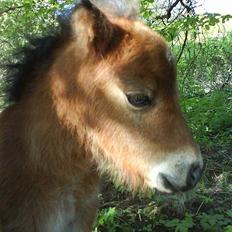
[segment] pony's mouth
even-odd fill
[[[162,192],[165,193],[171,194],[183,192],[187,191],[193,188],[198,183],[196,182],[192,185],[187,185],[187,184],[183,186],[179,186],[175,183],[176,182],[171,180],[172,178],[173,177],[169,177],[162,173],[160,173],[157,178],[159,179],[157,180],[159,184],[160,185],[162,186],[162,190],[160,191],[158,185],[157,187],[158,191]]]
[[[160,173],[157,178],[158,180],[157,179],[158,184],[157,188],[159,191],[159,186],[162,186],[162,188],[161,192],[170,193],[174,193],[179,192],[179,188],[175,185],[177,184],[172,183],[167,176],[164,175],[166,174]]]

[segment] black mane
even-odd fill
[[[90,2],[87,0],[82,0],[82,2],[74,6],[70,13],[69,17],[66,15],[58,17],[59,26],[51,31],[50,31],[49,35],[33,38],[28,39],[27,45],[18,49],[14,54],[14,59],[17,62],[12,62],[9,64],[5,65],[7,74],[3,79],[4,90],[2,91],[4,92],[3,96],[7,104],[10,103],[15,103],[21,100],[22,96],[24,93],[25,88],[32,87],[33,83],[39,78],[39,73],[45,73],[49,68],[53,62],[54,58],[54,51],[61,47],[65,43],[64,39],[69,37],[70,33],[70,22],[69,22],[72,12],[76,10],[80,5],[84,5],[86,7],[90,7]],[[33,91],[33,88],[28,88],[32,91]]]
[[[58,46],[59,42],[61,36],[57,33],[51,34],[53,35],[45,36],[40,38],[36,38],[30,39],[28,45],[19,49],[16,54],[16,59],[17,59],[16,63],[12,63],[7,65],[8,75],[4,78],[5,90],[5,95],[6,101],[10,103],[14,102],[18,102],[21,98],[25,88],[37,77],[37,73],[41,70],[44,72],[49,68],[52,62],[52,54],[54,50]]]

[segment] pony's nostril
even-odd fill
[[[201,169],[199,165],[193,165],[190,169],[190,170],[187,177],[187,186],[190,188],[194,187],[200,179],[201,177],[201,173],[202,173]]]

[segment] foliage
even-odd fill
[[[197,217],[200,219],[200,225],[201,225],[203,230],[206,231],[215,231],[215,232],[219,231],[226,225],[228,230],[228,226],[232,219],[231,217],[226,217],[222,214],[210,214],[202,213],[202,214]]]
[[[0,45],[1,51],[0,62],[4,61],[11,58],[12,52],[17,48],[25,44],[30,37],[41,35],[48,33],[56,24],[56,14],[57,10],[62,10],[64,7],[64,3],[59,3],[54,0],[15,0],[0,0]],[[68,0],[65,4],[74,1]]]
[[[232,53],[231,49],[232,33],[230,32],[223,36],[208,37],[207,40],[203,39],[204,34],[200,35],[203,36],[196,41],[194,40],[189,40],[185,50],[181,59],[178,64],[179,78],[179,84],[180,90],[184,97],[188,97],[198,95],[202,95],[206,94],[211,91],[218,90],[228,90],[231,86],[231,81],[232,69],[231,65],[232,61]],[[174,47],[174,53],[178,53],[179,46]],[[188,74],[191,73],[191,76]]]
[[[232,92],[222,91],[216,91],[199,97],[193,96],[195,97],[184,98],[182,101],[182,106],[189,124],[196,138],[202,145],[207,144],[207,147],[210,148],[226,146],[230,146],[232,139],[232,122],[231,118],[232,112]]]
[[[117,223],[115,223],[116,218],[119,216],[119,212],[121,211],[117,211],[115,207],[112,207],[105,209],[100,212],[98,218],[96,226],[95,232],[97,232],[101,229],[98,228],[104,227],[106,230],[110,231],[109,230],[113,232],[118,231],[116,230],[120,227],[119,226]]]
[[[173,229],[177,232],[187,232],[192,228],[194,224],[193,220],[192,215],[187,215],[183,218],[185,219],[179,219],[165,220],[161,220],[160,223],[164,225],[164,226],[168,228]]]

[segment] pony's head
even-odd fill
[[[136,16],[136,8],[118,4],[114,9],[107,5],[95,5],[89,1],[84,0],[73,8],[69,18],[63,25],[63,39],[65,45],[55,51],[53,55],[54,61],[49,73],[51,80],[52,96],[57,114],[61,121],[70,129],[82,137],[82,142],[101,172],[107,172],[121,183],[125,183],[134,188],[155,188],[161,191],[169,193],[186,190],[194,187],[200,178],[203,165],[201,154],[198,147],[195,143],[180,110],[176,87],[176,65],[166,42],[161,36],[142,23]],[[108,1],[112,4],[117,1]]]

